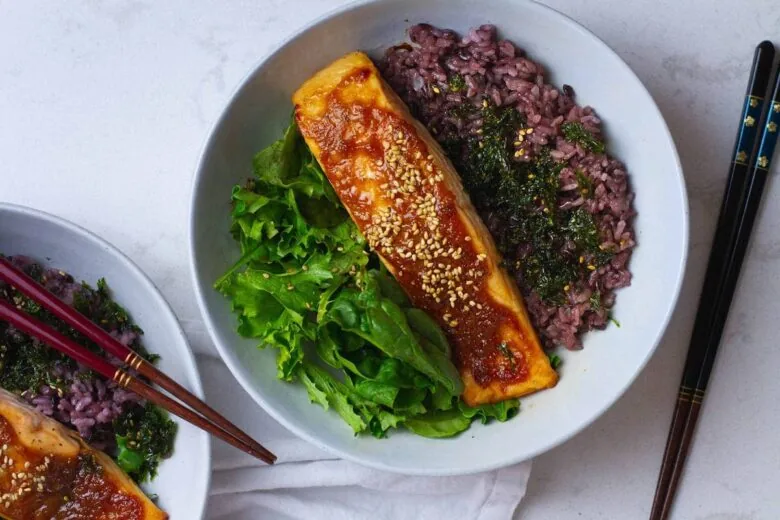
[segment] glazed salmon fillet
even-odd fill
[[[455,169],[426,128],[413,118],[406,106],[388,86],[368,56],[356,51],[337,60],[305,82],[293,96],[296,119],[303,137],[356,224],[389,271],[394,275],[415,305],[435,318],[448,336],[464,386],[463,400],[470,406],[492,403],[525,395],[554,386],[558,378],[531,324],[516,284],[500,265],[500,257],[490,234],[475,211]]]
[[[11,520],[164,520],[168,518],[109,457],[86,444],[76,432],[39,413],[7,391],[0,389],[0,518]]]

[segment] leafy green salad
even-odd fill
[[[403,427],[425,437],[449,437],[468,429],[472,421],[507,420],[516,414],[520,402],[513,400],[472,408],[461,402],[462,383],[451,359],[450,347],[440,326],[424,311],[414,308],[397,282],[386,272],[347,213],[293,122],[280,139],[258,153],[253,160],[254,175],[244,186],[235,186],[232,193],[232,234],[241,247],[241,258],[214,286],[229,299],[238,319],[239,335],[259,339],[259,348],[277,348],[277,375],[281,380],[303,384],[311,401],[337,413],[357,433],[369,432],[380,439],[392,428]]]

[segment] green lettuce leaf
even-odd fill
[[[441,438],[451,437],[468,429],[471,423],[471,419],[465,416],[457,409],[451,409],[444,411],[436,411],[426,415],[407,419],[405,423],[406,428],[415,433],[424,437]]]
[[[459,403],[459,408],[462,414],[470,419],[477,418],[485,425],[492,419],[496,419],[500,422],[504,422],[515,416],[519,411],[520,405],[518,399],[512,399],[493,404],[483,405],[476,407],[470,407],[461,401]]]

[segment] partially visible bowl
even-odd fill
[[[354,3],[309,25],[258,64],[232,98],[206,144],[194,182],[190,228],[191,262],[198,300],[210,334],[227,365],[245,389],[271,415],[297,435],[344,458],[378,468],[410,474],[449,475],[487,470],[526,460],[565,441],[603,414],[626,390],[650,358],[662,336],[675,305],[683,277],[688,245],[688,205],[679,159],[664,119],[642,83],[616,54],[586,29],[552,9],[529,1],[500,0],[484,3],[461,0],[385,0]],[[432,440],[397,431],[384,440],[356,436],[335,414],[310,404],[303,388],[276,380],[273,350],[258,351],[255,342],[239,338],[229,303],[212,289],[214,281],[238,258],[239,252],[230,235],[229,200],[232,186],[250,175],[253,154],[277,138],[290,119],[292,92],[310,75],[344,53],[358,49],[377,55],[386,47],[404,39],[406,28],[419,21],[464,32],[474,26],[490,22],[549,71],[549,78],[555,85],[570,84],[576,89],[578,102],[593,106],[604,121],[612,153],[626,163],[636,195],[638,245],[630,264],[634,275],[632,286],[619,291],[614,315],[623,325],[586,336],[583,352],[565,352],[561,380],[557,387],[522,400],[521,415],[507,423],[474,426],[468,432],[450,440]]]
[[[151,351],[160,355],[159,368],[199,397],[203,398],[203,391],[195,360],[182,330],[172,311],[158,290],[135,264],[110,244],[84,229],[54,216],[25,207],[0,203],[0,252],[4,255],[26,255],[46,265],[59,268],[71,274],[75,279],[94,284],[101,277],[105,278],[114,299],[126,308],[133,319],[144,330],[143,343]],[[173,518],[199,519],[203,517],[210,478],[210,441],[206,433],[175,417],[178,427],[173,456],[160,464],[158,476],[144,488],[148,493],[160,496],[157,504]]]

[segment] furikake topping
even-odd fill
[[[578,144],[585,150],[595,153],[603,154],[605,151],[605,146],[604,142],[598,139],[579,122],[566,122],[561,125],[561,130],[566,140],[574,144]]]
[[[500,252],[507,257],[519,259],[506,267],[522,277],[526,284],[544,301],[561,302],[573,283],[610,260],[614,253],[600,249],[600,232],[592,215],[582,207],[564,210],[559,208],[560,174],[565,164],[554,159],[547,146],[531,157],[524,144],[533,131],[518,111],[511,107],[495,107],[485,100],[480,106],[465,104],[451,112],[450,117],[466,119],[478,111],[483,124],[466,140],[456,134],[444,135],[442,140],[478,210],[486,221],[497,220],[502,224],[493,230]],[[562,131],[566,139],[597,153],[603,153],[603,143],[597,139],[579,122],[562,124]],[[579,195],[588,199],[593,193],[592,182],[582,170],[576,170]],[[454,75],[449,82],[456,82]]]
[[[460,92],[466,88],[466,83],[464,78],[462,75],[455,73],[450,76],[448,80],[448,87],[449,91],[454,92]]]
[[[153,479],[156,475],[160,460],[172,454],[177,429],[177,425],[168,416],[167,412],[153,404],[147,403],[143,408],[137,407],[132,409],[114,422],[117,444],[116,461],[121,468],[138,482],[143,482]]]

